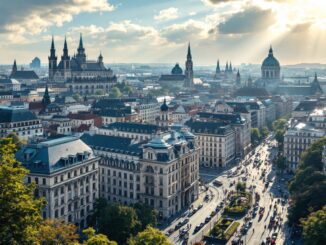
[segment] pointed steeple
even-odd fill
[[[314,78],[314,82],[318,82],[317,73],[315,72]]]
[[[229,70],[231,74],[233,70],[232,67],[232,62],[230,60]]]
[[[190,60],[192,59],[191,50],[190,43],[189,41],[188,46],[187,59],[191,59]]]
[[[240,74],[239,69],[238,69],[236,77],[236,83],[237,85],[241,85],[241,78]]]
[[[46,83],[46,86],[42,101],[43,106],[45,107],[51,103],[50,97],[48,89],[48,85]]]
[[[68,49],[67,44],[66,37],[65,35],[64,46],[63,51],[63,55],[64,57],[68,57]]]
[[[229,65],[227,60],[225,68],[225,72],[228,72],[229,68]]]
[[[82,35],[80,32],[80,36],[79,45],[78,49],[83,49],[83,44]]]
[[[220,67],[219,60],[217,60],[216,71],[217,74],[220,73]]]
[[[270,45],[269,54],[269,56],[273,56],[273,52],[272,45]]]
[[[54,36],[52,35],[51,49],[51,50],[55,50],[54,40]]]
[[[12,74],[11,72],[12,75],[17,72],[17,69],[16,60],[15,58],[12,69]]]
[[[54,38],[52,34],[52,39],[51,43],[50,54],[49,59],[56,59],[55,53],[55,49]]]

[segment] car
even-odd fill
[[[184,225],[188,223],[189,222],[189,218],[187,218],[182,221],[182,225]]]
[[[203,204],[201,204],[198,206],[198,210],[202,208],[203,206]]]
[[[197,225],[194,230],[193,234],[197,233],[201,228],[200,225]]]
[[[220,181],[216,180],[214,180],[213,183],[214,186],[218,187],[223,185],[224,184]]]
[[[209,201],[209,197],[210,198],[208,194],[206,194],[204,198],[204,201],[207,201],[205,202]]]
[[[211,217],[209,216],[205,218],[205,223],[208,223],[211,219]]]
[[[201,222],[199,226],[202,228],[205,224],[204,222]]]
[[[215,210],[214,212],[213,210],[210,215],[211,218],[215,216],[216,214]]]

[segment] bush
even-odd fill
[[[233,219],[228,219],[224,218],[217,221],[214,226],[210,233],[210,236],[212,236],[220,240],[225,240],[225,241],[229,240],[231,236],[232,236],[239,225],[239,222],[233,222]]]
[[[240,224],[240,223],[235,221],[235,223],[234,221],[230,227],[229,226],[225,233],[225,239],[228,240],[230,239],[232,235],[233,235]]]

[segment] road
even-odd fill
[[[227,244],[232,244],[232,241],[239,240],[242,244],[255,245],[264,243],[267,237],[271,238],[273,233],[277,233],[276,244],[284,244],[286,231],[284,224],[287,218],[287,203],[281,204],[281,198],[284,194],[287,195],[284,181],[282,177],[277,175],[275,170],[270,161],[277,153],[276,149],[269,146],[263,143],[256,148],[254,155],[248,156],[237,166],[230,167],[229,169],[217,170],[201,170],[201,178],[207,182],[206,187],[207,191],[202,191],[198,200],[193,204],[193,208],[197,207],[201,204],[204,206],[193,215],[188,217],[188,212],[176,219],[163,231],[167,234],[170,231],[175,230],[169,236],[170,241],[174,244],[185,244],[179,235],[181,230],[186,228],[191,225],[188,233],[189,235],[188,244],[193,244],[194,242],[202,240],[203,235],[207,234],[222,214],[223,209],[216,213],[209,221],[205,223],[205,218],[211,215],[211,214],[221,202],[227,202],[225,193],[235,190],[235,183],[239,181],[244,181],[242,177],[246,177],[246,185],[251,193],[257,193],[260,197],[258,204],[258,210],[265,209],[263,216],[259,220],[259,214],[252,218],[253,207],[246,216],[252,223],[250,229],[244,234],[240,232],[240,228],[246,223],[244,218],[239,219],[240,227],[235,235],[231,238]],[[277,220],[282,224],[275,229],[269,229],[270,218],[275,215]],[[180,228],[175,229],[176,225],[186,219],[189,219],[188,223]],[[223,184],[220,188],[213,185],[214,179],[219,181]],[[198,232],[194,232],[195,227],[202,223],[202,227]],[[204,196],[209,196],[209,200],[204,201]],[[255,164],[255,159],[260,161],[260,164]],[[266,182],[270,182],[266,190],[265,186]],[[266,177],[261,177],[264,170]],[[274,206],[277,202],[275,212],[274,211]]]

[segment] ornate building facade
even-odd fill
[[[86,56],[85,49],[83,45],[83,40],[81,35],[80,38],[79,45],[77,50],[77,54],[70,58],[67,42],[65,38],[63,52],[61,59],[59,63],[57,63],[57,59],[55,46],[53,38],[51,43],[50,56],[48,57],[49,63],[49,80],[55,82],[66,82],[68,81],[70,89],[74,92],[80,92],[85,93],[90,92],[83,84],[87,79],[87,83],[91,83],[94,79],[96,82],[96,88],[101,89],[106,89],[105,84],[109,82],[116,82],[116,78],[111,69],[104,66],[103,57],[101,53],[96,61],[86,60]],[[99,82],[102,85],[98,85]]]

